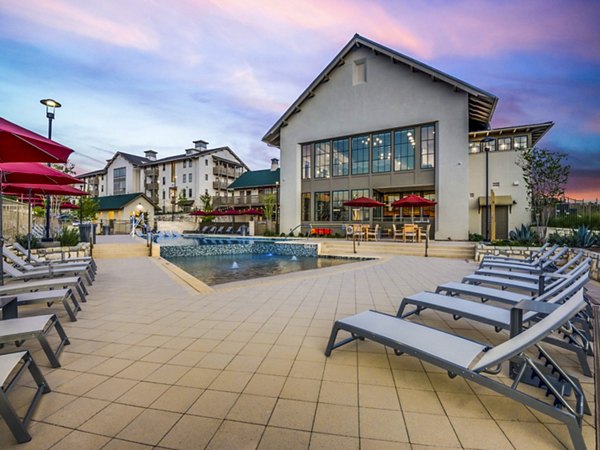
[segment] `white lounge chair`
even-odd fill
[[[338,320],[334,324],[325,352],[330,357],[332,350],[358,339],[368,339],[392,348],[397,355],[409,354],[447,371],[451,379],[458,375],[508,397],[564,423],[567,427],[575,449],[586,449],[581,430],[581,421],[586,409],[585,397],[579,386],[551,357],[540,345],[541,341],[586,307],[582,290],[541,320],[523,332],[494,347],[393,316],[373,311],[366,311],[353,316]],[[561,385],[569,387],[575,395],[574,404],[569,403],[563,393],[548,376],[524,351],[532,347],[536,348],[548,367],[559,377]],[[506,384],[486,374],[498,374],[502,364],[513,358],[518,359],[521,367],[511,384]],[[538,398],[519,388],[527,369],[538,379],[538,386],[546,391],[546,397]],[[538,302],[523,302],[515,307],[525,311]],[[340,331],[350,332],[350,337],[336,343],[337,336]]]
[[[0,287],[0,295],[5,295],[29,292],[36,292],[40,290],[65,289],[69,288],[78,293],[81,302],[86,302],[88,293],[86,288],[80,277],[60,277],[53,279],[34,280],[22,282],[14,279],[10,282]],[[11,281],[10,277],[8,280]]]
[[[19,352],[0,355],[0,414],[7,424],[18,443],[27,442],[31,440],[31,436],[27,431],[28,424],[36,408],[42,394],[50,393],[50,389],[47,382],[28,351]],[[23,418],[19,417],[14,406],[10,402],[8,395],[15,387],[20,386],[18,383],[21,377],[28,370],[33,378],[35,383],[36,391]]]
[[[95,261],[91,256],[73,257],[65,258],[63,257],[59,260],[50,260],[41,258],[37,255],[31,252],[30,255],[29,262],[34,266],[42,266],[50,264],[63,263],[69,263],[90,264],[95,272],[97,271],[97,267]],[[12,245],[14,249],[26,257],[28,252],[28,250],[22,246],[17,242],[14,242]],[[64,256],[64,253],[61,255]]]
[[[70,343],[66,334],[56,315],[47,315],[35,316],[4,320],[0,322],[0,344],[16,343],[20,346],[25,340],[34,338],[38,340],[52,367],[56,368],[60,366],[59,357],[65,345]],[[55,350],[53,350],[47,338],[52,329],[56,331],[60,340]]]
[[[74,271],[79,271],[86,270],[90,280],[94,280],[95,276],[95,272],[90,262],[84,263],[74,263],[68,262],[64,263],[60,262],[53,262],[40,267],[33,266],[7,247],[3,247],[3,256],[10,261],[17,267],[25,272],[29,272],[34,273],[39,272],[52,271],[62,269],[70,269]]]
[[[4,274],[16,280],[30,280],[44,278],[59,278],[66,275],[77,276],[83,276],[89,285],[93,283],[92,279],[87,268],[81,266],[68,268],[56,268],[50,267],[47,269],[37,270],[21,271],[16,267],[9,264],[4,264],[3,266]]]
[[[0,296],[0,300],[15,297],[17,298],[17,305],[46,304],[49,306],[56,302],[61,302],[63,305],[71,321],[77,321],[76,315],[81,309],[78,301],[73,292],[69,287],[64,289],[42,290],[43,291],[16,293]],[[0,322],[0,334],[2,331],[2,325]]]

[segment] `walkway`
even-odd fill
[[[271,278],[223,285],[210,294],[199,294],[181,283],[151,258],[100,259],[98,278],[76,323],[63,320],[72,342],[62,355],[63,368],[51,369],[39,351],[34,352],[54,392],[44,396],[30,427],[32,442],[16,446],[4,424],[0,423],[0,448],[107,449],[179,448],[200,449],[419,449],[425,446],[460,448],[562,448],[571,445],[565,427],[517,403],[458,378],[452,380],[437,369],[408,356],[399,357],[372,343],[352,344],[325,359],[323,352],[334,319],[371,308],[392,313],[404,296],[471,273],[475,265],[464,260],[411,257],[391,257],[381,261],[369,261]],[[487,328],[426,311],[427,323],[477,339],[496,341],[504,339]],[[581,375],[572,357],[560,356],[565,367],[580,376],[589,399],[593,399],[592,380]],[[585,417],[584,435],[594,449],[593,418]],[[60,307],[52,309],[62,315]]]

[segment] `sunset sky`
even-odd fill
[[[56,113],[53,138],[77,151],[72,158],[80,172],[101,168],[116,150],[142,155],[145,149],[157,149],[159,158],[180,153],[198,139],[209,141],[211,147],[228,145],[253,169],[265,168],[279,152],[260,141],[263,135],[356,32],[492,93],[500,98],[492,127],[554,121],[555,125],[539,144],[544,148],[568,153],[572,171],[567,193],[571,198],[596,200],[600,195],[600,1],[509,0],[505,1],[452,1],[432,0],[427,2],[343,0],[175,0],[171,1],[143,0],[1,0],[0,9],[0,116],[45,135],[48,126],[40,99],[51,97],[64,104]]]

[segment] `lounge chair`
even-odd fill
[[[203,234],[207,232],[211,226],[207,225],[203,227],[199,230],[199,233]]]
[[[242,235],[244,236],[248,235],[248,228],[246,225],[242,225],[237,229],[236,234]]]
[[[418,314],[425,309],[431,309],[454,315],[454,319],[465,318],[494,326],[496,331],[512,329],[511,310],[506,308],[494,306],[454,296],[443,295],[429,292],[422,292],[403,299],[397,313],[398,317],[405,318],[414,313]],[[503,297],[499,294],[493,295],[486,294],[488,299],[494,300],[505,304],[509,304],[513,307],[523,301],[551,304],[560,304],[582,289],[589,279],[589,263],[580,267],[568,278],[561,283],[537,298],[525,298],[519,299],[512,296]],[[587,355],[591,353],[591,346],[584,333],[573,326],[570,326],[568,333],[562,333],[563,340],[549,337],[544,340],[551,344],[575,353],[579,361],[583,373],[587,376],[593,376],[587,361]],[[522,315],[521,323],[527,324],[540,319],[540,311],[532,310]],[[404,314],[405,308],[409,305],[415,305],[417,310]]]
[[[559,246],[555,243],[549,250],[548,248],[550,244],[546,243],[536,251],[531,252],[529,256],[525,258],[517,258],[508,256],[498,255],[484,255],[483,258],[485,260],[502,262],[500,261],[512,262],[510,261],[519,262],[532,262],[541,258],[546,258],[552,254]]]
[[[217,227],[213,225],[214,226],[212,226],[205,232],[208,234],[214,234],[216,232],[217,228]]]
[[[579,386],[551,357],[538,343],[562,326],[586,306],[582,289],[562,305],[552,307],[552,312],[523,332],[494,347],[393,316],[373,311],[367,311],[335,321],[325,352],[325,356],[330,356],[332,350],[358,339],[368,339],[392,348],[397,355],[409,354],[447,371],[451,378],[459,375],[472,382],[479,384],[562,422],[566,425],[575,448],[584,450],[585,444],[581,431],[581,421],[586,409],[585,397]],[[532,347],[536,348],[548,367],[558,376],[562,386],[571,388],[575,396],[574,406],[568,403],[562,391],[524,351]],[[515,357],[521,364],[512,384],[506,384],[486,375],[499,373],[502,364]],[[519,389],[528,368],[537,378],[539,387],[546,390],[546,397],[537,398]],[[540,303],[523,301],[513,309],[522,311],[537,307]],[[352,336],[336,343],[337,334],[343,330]]]
[[[0,287],[0,295],[2,296],[12,294],[31,292],[36,292],[42,290],[65,289],[69,288],[78,293],[81,302],[85,302],[87,301],[86,297],[88,292],[80,277],[60,277],[55,279],[50,279],[36,280],[21,282],[17,279]]]
[[[226,226],[219,226],[217,230],[216,229],[215,234],[222,234],[225,227]]]
[[[25,340],[34,338],[38,340],[52,367],[56,368],[60,366],[59,357],[65,345],[69,345],[69,340],[65,332],[56,315],[52,314],[11,319],[1,321],[0,334],[0,344],[16,343],[20,346]],[[60,340],[55,350],[53,350],[47,338],[52,329],[56,331]]]
[[[36,267],[26,261],[7,247],[3,247],[3,256],[7,259],[13,262],[14,265],[26,272],[37,272],[52,271],[65,268],[67,269],[82,270],[86,270],[91,280],[95,279],[95,270],[90,262],[84,263],[72,263],[68,262],[64,263],[60,262],[53,262],[42,266]]]
[[[49,268],[48,270],[34,271],[22,271],[15,267],[8,264],[3,264],[4,274],[16,280],[26,280],[24,281],[43,278],[59,278],[66,275],[77,276],[83,276],[90,286],[93,282],[87,269],[82,267],[64,268]]]
[[[233,226],[231,226],[227,227],[224,231],[224,234],[232,234],[233,230]]]
[[[42,266],[50,264],[63,263],[71,263],[90,264],[95,272],[97,271],[97,266],[94,260],[91,256],[75,257],[64,258],[64,252],[62,255],[63,257],[59,260],[51,260],[43,259],[33,253],[30,253],[29,263],[35,266]],[[28,251],[22,246],[17,242],[14,242],[12,245],[17,251],[26,257]]]
[[[28,424],[36,408],[42,394],[45,394],[51,391],[46,380],[28,351],[23,351],[14,353],[0,355],[0,384],[1,388],[0,397],[0,414],[7,424],[18,443],[27,442],[31,440],[31,436],[27,431]],[[22,420],[18,415],[15,408],[10,402],[8,395],[16,386],[20,386],[18,382],[27,369],[35,380],[36,391]]]
[[[39,304],[37,303],[46,304],[49,306],[56,302],[61,302],[63,305],[71,321],[77,321],[76,315],[81,309],[78,301],[73,292],[69,287],[64,289],[56,289],[31,292],[12,293],[7,295],[1,295],[0,300],[12,297],[17,297],[17,304],[22,305]],[[0,325],[0,334],[2,331],[2,325]]]
[[[480,269],[486,267],[491,268],[502,269],[510,271],[524,271],[530,273],[540,273],[544,271],[556,270],[557,268],[556,263],[568,254],[569,248],[565,246],[549,257],[531,262],[511,262],[483,260],[480,265]]]

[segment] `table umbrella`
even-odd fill
[[[8,162],[6,163],[0,163],[0,248],[2,248],[4,240],[2,233],[2,205],[3,183],[26,183],[27,185],[40,184],[65,185],[79,183],[83,183],[83,181],[67,174],[42,164],[37,163],[17,162]],[[0,258],[0,285],[3,285],[3,258]],[[0,150],[1,155],[3,150]]]
[[[19,126],[0,117],[0,162],[37,162],[66,163],[69,156],[73,150],[38,134]]]
[[[385,203],[380,202],[376,200],[366,197],[360,197],[344,202],[343,205],[352,207],[371,208],[385,206]],[[353,233],[353,252],[356,253],[356,233]]]
[[[59,209],[62,210],[66,209],[71,210],[77,210],[81,207],[70,202],[63,202],[59,205]]]
[[[87,192],[68,185],[46,184],[31,184],[5,183],[2,187],[3,193],[8,195],[15,194],[28,194],[29,199],[28,214],[28,241],[27,250],[28,248],[27,260],[29,261],[30,257],[31,241],[31,208],[33,203],[31,195],[58,195],[79,196],[90,195]],[[74,207],[73,209],[80,208],[76,205],[68,203]],[[2,268],[0,264],[0,269]]]
[[[432,206],[438,203],[413,194],[407,196],[395,201],[390,205],[393,207],[411,207],[411,222],[414,222],[414,207],[419,207]]]

